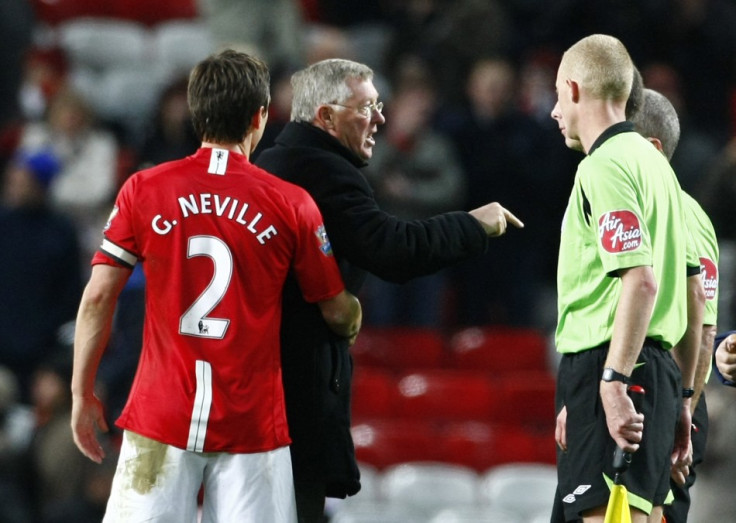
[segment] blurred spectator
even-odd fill
[[[538,253],[538,267],[541,287],[536,288],[532,323],[545,331],[555,329],[557,321],[556,291],[557,253],[559,249],[559,231],[578,163],[582,158],[582,154],[566,147],[560,147],[558,125],[548,114],[556,102],[555,80],[559,56],[549,48],[539,47],[528,51],[522,59],[519,78],[519,110],[533,120],[540,130],[533,154],[541,160],[532,169],[536,171],[532,181],[537,199],[537,209],[531,209],[529,234],[526,238],[526,247]]]
[[[191,123],[190,114],[187,102],[187,91],[188,77],[181,77],[173,80],[161,93],[153,119],[150,123],[149,128],[138,155],[139,166],[137,170],[157,165],[163,162],[187,156],[194,153],[199,148],[200,142],[197,138]]]
[[[562,166],[550,163],[550,127],[519,111],[517,95],[519,86],[514,65],[507,59],[499,57],[477,60],[467,78],[465,103],[457,108],[444,108],[438,117],[438,125],[452,137],[467,177],[467,199],[464,208],[476,208],[481,202],[500,201],[526,224],[525,230],[519,234],[505,236],[495,243],[493,251],[477,260],[465,262],[457,267],[457,321],[468,324],[505,324],[530,325],[533,321],[535,301],[545,260],[553,254],[550,234],[557,238],[562,215],[554,215],[548,188],[560,184]]]
[[[32,385],[32,400],[36,423],[34,436],[31,443],[30,452],[36,482],[35,505],[42,522],[56,513],[57,507],[78,501],[82,493],[83,481],[87,460],[78,452],[74,443],[70,425],[71,413],[71,347],[65,346],[63,352],[44,361],[34,373]]]
[[[407,55],[413,55],[428,61],[432,60],[432,55],[435,35],[443,20],[442,0],[426,0],[422,1],[406,0],[398,0],[388,5],[388,23],[391,29],[391,35],[387,44],[385,63],[386,74],[392,77],[396,75],[396,71],[399,66],[400,57]]]
[[[622,2],[618,0],[599,0],[592,2],[585,0],[567,0],[556,2],[546,2],[534,0],[515,1],[514,16],[517,21],[524,17],[525,30],[518,36],[525,41],[521,45],[555,44],[560,51],[565,49],[581,38],[595,33],[613,34],[625,43],[635,62],[650,59],[658,50],[664,29],[663,21],[672,7],[673,0],[643,0]],[[531,14],[519,6],[529,8],[530,4],[535,12]]]
[[[673,0],[663,12],[659,24],[665,31],[658,43],[661,50],[660,59],[674,68],[683,80],[682,94],[687,110],[689,126],[715,140],[718,147],[725,146],[731,131],[731,116],[728,110],[736,78],[736,4],[731,0]]]
[[[346,2],[343,0],[314,0],[310,2],[305,2],[303,0],[298,3],[307,3],[314,4],[313,9],[314,14],[320,23],[343,28],[348,28],[369,23],[381,23],[385,17],[386,5],[392,3],[385,0],[364,0],[360,2]]]
[[[20,403],[18,380],[10,369],[0,364],[0,454],[5,457],[9,454],[20,453],[26,450],[30,441],[34,423],[32,411],[27,404]]]
[[[61,161],[61,171],[51,181],[49,188],[50,203],[70,215],[75,222],[80,233],[85,260],[97,249],[102,237],[102,230],[112,207],[112,199],[117,189],[117,167],[119,147],[115,136],[105,128],[97,125],[93,111],[80,94],[66,86],[52,98],[45,121],[28,123],[21,137],[21,147],[28,149],[50,148]]]
[[[32,435],[33,425],[32,413],[28,407],[19,403],[19,393],[17,380],[9,369],[0,365],[0,521],[7,523],[26,523],[32,520],[32,501],[30,494],[32,482],[26,457],[29,442]]]
[[[736,199],[736,137],[714,158],[710,170],[699,191],[695,195],[708,214],[712,221],[718,237],[725,240],[736,242],[736,212],[733,203]]]
[[[736,211],[733,204],[736,198],[736,137],[714,157],[710,168],[694,195],[711,219],[718,238],[720,255],[719,264],[719,270],[720,280],[725,283],[719,287],[719,324],[727,326],[736,325],[736,294],[733,283],[736,279]]]
[[[271,69],[271,102],[269,106],[269,118],[261,140],[254,151],[251,156],[253,162],[255,162],[260,152],[274,145],[276,137],[290,120],[291,114],[292,95],[291,76],[298,68],[290,64],[282,64]]]
[[[102,521],[104,516],[118,457],[116,450],[110,449],[105,451],[109,457],[100,464],[87,461],[81,466],[81,474],[80,483],[77,495],[52,506],[43,517],[41,523],[98,523]]]
[[[0,4],[0,129],[21,118],[19,102],[19,91],[26,51],[31,47],[33,27],[35,22],[32,9],[27,0],[3,0]]]
[[[681,76],[673,67],[661,62],[652,62],[641,69],[644,85],[665,95],[672,103],[680,117],[682,133],[679,142],[671,161],[673,168],[678,175],[678,180],[685,191],[691,194],[699,192],[704,182],[704,176],[713,160],[718,153],[720,146],[716,140],[697,125],[684,102],[683,83]]]
[[[437,99],[428,72],[421,61],[407,56],[396,87],[397,91],[386,106],[386,125],[376,136],[376,143],[371,161],[365,169],[365,174],[374,190],[379,207],[402,220],[422,219],[460,208],[465,200],[464,187],[465,177],[451,141],[430,127],[437,105]],[[438,327],[444,319],[443,308],[446,303],[444,297],[449,271],[444,270],[437,273],[415,279],[403,285],[387,282],[371,275],[367,277],[361,298],[365,325],[410,325]]]
[[[21,128],[26,119],[26,107],[20,89],[25,82],[24,76],[28,59],[27,56],[32,46],[32,35],[34,24],[34,18],[29,3],[25,0],[7,0],[0,3],[0,172],[2,172],[17,147]]]
[[[321,24],[313,24],[306,29],[304,41],[306,64],[312,64],[329,58],[338,58],[356,61],[367,54],[365,49],[359,49],[366,44],[356,37],[356,33],[346,28]],[[385,97],[389,97],[391,90],[391,86],[383,72],[382,68],[375,68],[373,83]],[[372,60],[362,62],[368,64],[379,60],[375,56]]]
[[[57,343],[59,327],[75,318],[82,287],[81,266],[77,230],[67,217],[50,208],[46,191],[60,171],[60,162],[51,150],[19,150],[5,171],[0,218],[0,316],[5,326],[0,332],[0,363],[12,370],[19,381],[21,401],[28,402],[31,376],[41,361],[49,357]]]
[[[0,126],[0,170],[4,167],[17,149],[27,122],[41,120],[47,109],[48,101],[53,97],[66,80],[66,62],[64,54],[57,48],[47,48],[32,47],[23,55],[22,68],[18,73],[13,99],[17,102],[18,113],[16,117]]]
[[[304,34],[304,44],[305,52],[304,59],[306,64],[312,64],[330,58],[340,58],[354,60],[356,57],[356,51],[350,38],[349,34],[345,29],[333,26],[320,24],[315,24],[308,27]]]
[[[427,57],[431,60],[433,73],[439,90],[446,99],[457,102],[463,98],[463,84],[457,80],[465,77],[473,66],[479,59],[500,55],[507,55],[512,51],[514,28],[503,2],[495,0],[454,0],[441,2],[436,23],[427,35],[429,40]]]
[[[556,76],[556,70],[560,57],[547,47],[530,48],[522,59],[519,76],[519,107],[521,111],[530,116],[539,122],[557,130],[557,126],[554,122],[549,124],[550,107],[554,106],[556,102],[555,82]]]
[[[303,42],[304,20],[299,0],[198,0],[199,11],[208,24],[212,36],[220,47],[245,46],[249,48],[249,52],[265,60],[271,68],[279,64],[294,61],[302,62],[304,54]]]
[[[379,74],[384,74],[386,70],[385,65],[386,51],[392,32],[392,27],[389,22],[390,10],[394,2],[383,0],[365,0],[358,2],[346,2],[342,0],[300,0],[305,14],[308,35],[317,27],[323,35],[329,31],[333,37],[340,34],[350,42],[352,50],[351,55],[337,55],[317,57],[307,55],[307,64],[314,63],[324,58],[336,57],[349,59],[366,64]],[[313,38],[312,34],[308,39]]]
[[[29,51],[24,61],[24,65],[21,85],[19,87],[19,96],[24,120],[31,121],[41,120],[46,113],[50,102],[66,83],[67,79],[68,64],[65,52],[57,47],[33,47]]]

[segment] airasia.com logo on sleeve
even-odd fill
[[[626,210],[617,210],[604,213],[599,219],[599,237],[603,248],[610,253],[620,253],[635,250],[641,245],[641,230],[638,218],[633,212]]]
[[[716,292],[718,285],[718,270],[716,264],[711,260],[704,257],[700,257],[701,279],[702,277],[706,299],[711,300],[715,299]]]

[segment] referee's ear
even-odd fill
[[[654,145],[660,152],[664,154],[664,149],[661,140],[655,137],[647,137],[648,141]]]
[[[580,87],[578,82],[574,80],[568,79],[567,82],[570,87],[571,100],[575,103],[578,103],[580,99]]]

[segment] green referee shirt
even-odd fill
[[[710,219],[697,201],[687,193],[683,193],[683,202],[685,209],[685,216],[699,260],[701,275],[704,285],[706,300],[703,324],[716,326],[718,307],[718,289],[719,275],[718,271],[719,251],[716,234]]]
[[[631,122],[621,122],[610,127],[596,141],[579,165],[562,225],[557,277],[558,297],[558,324],[556,332],[556,345],[559,353],[574,353],[593,348],[611,340],[614,320],[622,286],[617,270],[641,266],[651,266],[659,286],[647,335],[669,349],[683,336],[687,324],[686,257],[688,235],[685,223],[681,188],[666,158],[634,130]]]

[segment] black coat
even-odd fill
[[[488,240],[481,225],[466,212],[450,212],[425,220],[402,221],[380,210],[374,199],[373,192],[360,169],[366,164],[331,136],[309,123],[288,123],[276,139],[276,145],[263,151],[256,159],[256,164],[268,171],[307,190],[318,205],[347,289],[354,294],[358,294],[367,271],[385,280],[401,283],[416,277],[429,274],[486,251]],[[322,318],[318,306],[305,302],[294,279],[288,278],[285,289],[281,336],[283,377],[286,396],[287,415],[292,442],[291,450],[295,481],[325,482],[328,497],[343,497],[354,494],[360,489],[359,476],[350,429],[350,394],[352,366],[347,340],[333,335]]]

